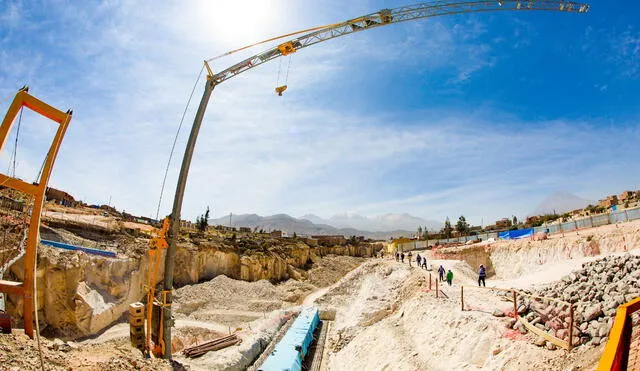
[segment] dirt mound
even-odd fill
[[[356,257],[328,255],[314,261],[313,268],[308,271],[308,282],[318,287],[324,287],[329,286],[341,279],[343,277],[350,271],[354,269],[368,259]]]

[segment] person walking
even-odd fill
[[[450,269],[449,269],[446,276],[447,282],[450,287],[452,285],[453,273]]]
[[[411,251],[408,253],[408,257],[409,267],[411,267],[412,256],[412,252]]]
[[[401,262],[404,263],[404,258],[405,256],[403,252],[400,254],[401,260]]]
[[[384,257],[384,250],[381,250],[380,253],[380,258],[383,259]]]
[[[438,267],[439,279],[441,283],[444,279],[444,276],[445,270],[443,266],[441,264],[439,268]]]
[[[395,258],[398,263],[399,260],[399,254],[396,250],[395,254]]]
[[[421,265],[421,257],[418,253],[416,258],[417,264],[417,266],[420,267]]]
[[[481,282],[483,287],[486,287],[485,279],[486,277],[486,270],[484,266],[484,265],[481,264],[479,268],[479,272],[478,285],[481,286]]]
[[[422,268],[425,268],[423,269],[428,270],[427,263],[427,261],[426,256],[424,257],[422,257]]]

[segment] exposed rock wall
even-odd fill
[[[147,279],[148,257],[137,258],[109,258],[89,256],[83,253],[52,249],[47,247],[41,247],[38,261],[37,280],[37,304],[41,322],[53,332],[61,336],[70,335],[81,336],[93,334],[103,329],[125,313],[130,303],[141,299],[144,295],[144,285]],[[14,318],[22,318],[22,296],[9,296],[7,308]],[[12,279],[23,280],[22,260],[19,260],[11,269]]]
[[[41,323],[56,336],[71,337],[91,335],[104,329],[126,313],[129,304],[143,299],[145,294],[144,288],[147,283],[149,266],[149,258],[147,254],[135,257],[108,258],[48,247],[40,245],[39,251],[37,277],[37,293],[38,307]],[[310,247],[302,242],[294,241],[287,245],[255,250],[234,249],[224,244],[208,241],[191,242],[184,239],[179,243],[176,255],[174,282],[177,287],[209,280],[220,275],[247,281],[269,280],[280,281],[290,278],[298,279],[307,278],[307,273],[303,268],[316,257],[329,254],[359,256],[371,256],[375,248],[371,246]],[[10,296],[6,308],[20,327],[22,314],[22,297]],[[23,264],[21,259],[11,267],[9,279],[22,280],[24,276],[22,269]],[[161,256],[157,280],[162,280],[164,272],[164,252]]]

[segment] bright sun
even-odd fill
[[[196,28],[207,35],[210,40],[215,40],[216,43],[228,48],[237,48],[273,36],[273,29],[277,26],[279,9],[281,10],[283,1],[264,0],[245,2],[230,0],[201,0],[196,5],[193,14]]]

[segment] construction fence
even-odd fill
[[[574,306],[567,302],[557,299],[538,296],[516,290],[493,287],[485,287],[462,285],[460,293],[461,311],[479,311],[499,315],[505,315],[516,319],[530,332],[559,347],[569,350],[579,341],[578,336],[579,332],[574,323]],[[496,302],[487,299],[487,295],[475,293],[477,290],[493,292],[506,304],[496,308]],[[493,313],[497,310],[501,313]]]
[[[522,236],[516,236],[516,238],[528,237],[544,231],[548,234],[570,232],[578,230],[592,228],[610,224],[614,224],[624,222],[640,219],[640,207],[632,208],[609,212],[609,213],[594,215],[561,223],[557,223],[538,227],[530,228],[530,231],[526,230],[518,230]],[[490,238],[497,239],[501,238],[500,234],[509,231],[495,231],[482,233],[475,235],[455,238],[434,240],[427,241],[432,245],[437,242],[441,244],[454,242],[465,243],[471,240],[479,239],[483,241],[489,240]],[[531,233],[525,233],[520,231],[530,232]],[[407,245],[411,244],[410,241]]]

